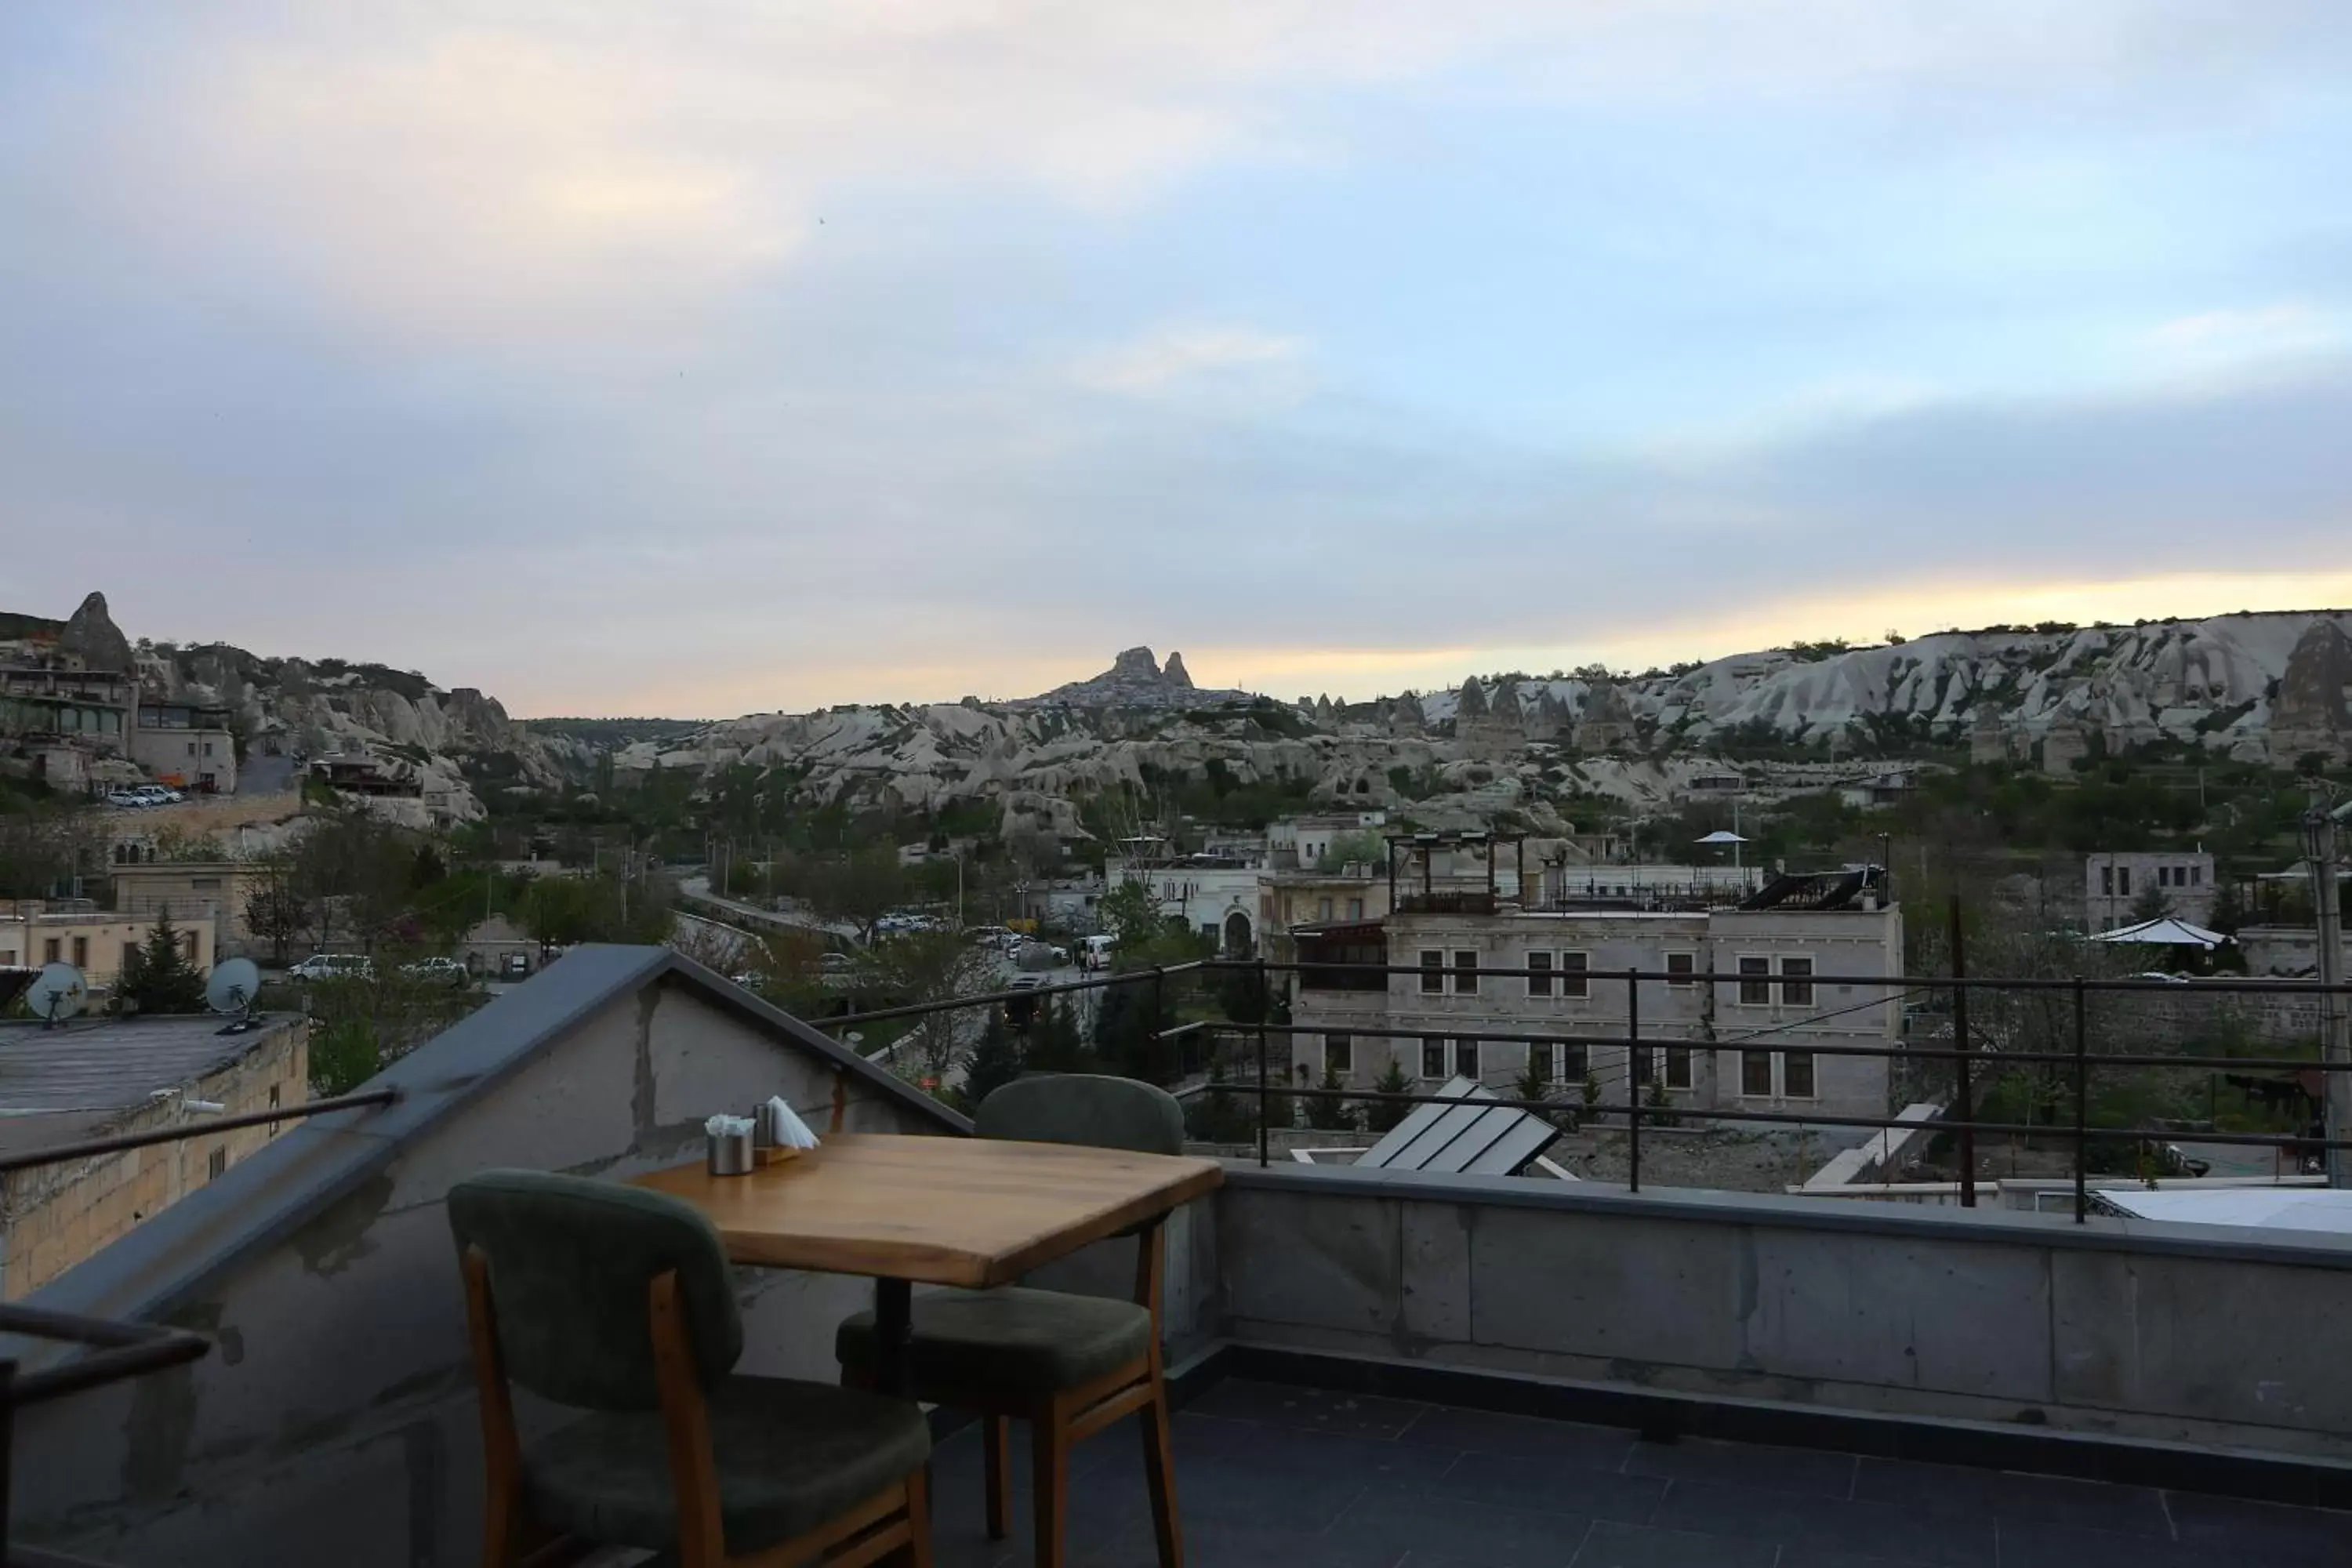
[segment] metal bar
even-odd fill
[[[76,1394],[123,1379],[144,1375],[202,1358],[210,1350],[210,1342],[199,1336],[169,1330],[156,1338],[146,1342],[100,1350],[40,1371],[17,1374],[10,1396],[16,1405],[26,1405]]]
[[[2098,1054],[2094,1059],[2102,1066],[2197,1068],[2223,1068],[2237,1069],[2352,1071],[2352,1062],[2336,1067],[2313,1058],[2177,1056],[2149,1053]],[[1835,1044],[1806,1038],[1796,1045],[1809,1054],[1949,1061],[1962,1054],[1958,1049],[1924,1047]],[[1544,1043],[1569,1041],[1588,1046],[1622,1046],[1630,1043],[1626,1037],[1559,1033],[1500,1033],[1481,1029],[1479,1037],[1500,1043]],[[2072,1066],[2074,1051],[1975,1051],[1970,1052],[1973,1060],[2004,1065],[2028,1064]],[[1714,1039],[1692,1037],[1677,1041],[1699,1051],[1736,1050],[1786,1031],[1779,1028]],[[1346,1032],[1360,1037],[1418,1039],[1439,1031],[1434,1026],[1425,1025],[1413,1027],[1371,1027],[1351,1025]],[[1269,1031],[1278,1036],[1319,1033],[1328,1026],[1267,1025]],[[1646,1037],[1653,1045],[1675,1037]],[[1493,976],[1493,971],[1480,970],[1481,978]]]
[[[1629,969],[1626,973],[1628,990],[1628,1072],[1627,1076],[1630,1191],[1640,1192],[1641,1131],[1643,1111],[1639,1084],[1641,1076],[1638,1069],[1640,1046],[1637,970]]]
[[[362,1107],[391,1105],[400,1098],[400,1091],[389,1089],[367,1091],[232,1116],[208,1116],[201,1122],[185,1122],[168,1128],[52,1145],[0,1158],[0,1173],[189,1139],[288,1120],[294,1120]]]
[[[1693,1121],[1746,1121],[1801,1126],[1835,1126],[1882,1130],[1923,1128],[1957,1131],[1960,1125],[1948,1120],[1927,1122],[1906,1122],[1892,1117],[1845,1116],[1817,1112],[1766,1112],[1696,1108],[1687,1113]],[[1515,1109],[1554,1113],[1561,1110],[1560,1102],[1497,1096],[1471,1101],[1432,1094],[1402,1093],[1382,1097],[1395,1103],[1454,1105],[1474,1104],[1484,1109]],[[2322,1148],[2327,1141],[2293,1136],[2199,1132],[2195,1142],[2252,1147]],[[2046,1136],[2052,1131],[2047,1124],[1978,1121],[1969,1125],[1980,1133]],[[2088,1135],[2119,1141],[2154,1142],[2172,1135],[2145,1128],[2093,1128]],[[1363,1090],[1290,1087],[1284,1092],[1296,1099],[1346,1100],[1363,1098]],[[1175,1091],[1180,1099],[1204,1093],[1208,1086],[1199,1085]],[[2352,1140],[2345,1140],[2341,1146],[2352,1149]]]
[[[1155,965],[1152,971],[1151,1009],[1150,1017],[1155,1035],[1161,1020],[1166,1016],[1164,995],[1165,968]],[[1171,1072],[1169,1081],[1177,1081],[1181,1077],[1181,1072]]]
[[[1268,1061],[1268,1031],[1265,1021],[1265,1013],[1270,1007],[1270,994],[1265,990],[1264,963],[1260,963],[1260,1016],[1256,1036],[1258,1084],[1257,1153],[1260,1168],[1265,1168],[1269,1159],[1268,1099],[1266,1093]]]
[[[2328,993],[2352,995],[2352,980],[2329,984],[2294,979],[2216,975],[2189,982],[2085,978],[2090,991],[2178,995],[2227,992],[2293,994]],[[1948,991],[1954,988],[2068,991],[2074,983],[2070,977],[2013,977],[1820,973],[1811,977],[1815,984],[1867,985],[1899,990]],[[1267,966],[1276,973],[1312,970],[1360,974],[1412,975],[1423,973],[1417,965],[1316,962],[1273,962]],[[1675,972],[1640,970],[1643,981],[1729,984],[1757,976],[1710,971]],[[1207,959],[1171,967],[1171,973],[1191,968],[1215,970],[1245,967],[1254,961]],[[1557,972],[1481,966],[1482,976],[1510,978]]]
[[[826,1030],[861,1024],[916,1016],[960,1008],[1001,1003],[1013,997],[1035,998],[1096,989],[1131,982],[1137,975],[1132,972],[1029,988],[978,994],[920,1004],[801,1020],[812,1026]],[[1165,967],[1166,973],[1182,973],[1211,968],[1215,961],[1196,960]]]
[[[2078,974],[2074,990],[2074,1131],[2075,1217],[2078,1224],[2087,1222],[2086,1169],[2086,1104],[2087,1060],[2086,994]]]
[[[18,1403],[16,1387],[16,1363],[13,1359],[0,1358],[0,1565],[9,1561],[8,1537],[13,1501],[10,1484],[13,1469],[14,1426],[16,1407]]]
[[[1973,1112],[1966,986],[1954,986],[1955,1088],[1956,1102],[1959,1114],[1960,1199],[1962,1207],[1976,1207],[1975,1175],[1975,1134],[1972,1127]],[[1963,921],[1960,898],[1955,892],[1950,899],[1948,918],[1952,976],[1956,982],[1966,979]]]

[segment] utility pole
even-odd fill
[[[2344,977],[2339,887],[2337,883],[2337,822],[2352,810],[2352,803],[2331,813],[2323,787],[2315,783],[2303,823],[2305,854],[2310,869],[2317,944],[2316,976],[2323,986],[2340,984]],[[2332,1070],[2352,1066],[2352,1043],[2347,1040],[2345,997],[2324,989],[2318,996],[2323,1058]],[[2324,1070],[2324,1131],[2331,1144],[2352,1139],[2352,1072]],[[2325,1152],[2328,1185],[2338,1189],[2352,1184],[2352,1151],[2331,1147]]]

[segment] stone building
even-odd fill
[[[2011,760],[2014,749],[2012,738],[2009,728],[1999,711],[1987,705],[1979,710],[1969,730],[1970,761],[1975,763],[1983,764]]]
[[[0,1026],[0,1078],[7,1080],[11,1116],[0,1121],[0,1150],[16,1155],[40,1147],[301,1104],[308,1088],[307,1024],[298,1018],[278,1018],[245,1034],[222,1036],[222,1019],[210,1015],[100,1020],[53,1030],[34,1024]],[[19,1300],[214,1179],[295,1124],[257,1126],[65,1163],[27,1167],[0,1175],[0,1299]]]

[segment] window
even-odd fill
[[[1693,984],[1691,977],[1696,973],[1696,954],[1688,952],[1670,952],[1665,955],[1664,968],[1668,977],[1666,984],[1670,986],[1687,987]]]
[[[207,741],[203,743],[203,755],[209,759],[214,753],[214,742]]]
[[[1364,900],[1360,898],[1354,898],[1348,900],[1347,909],[1347,918],[1351,921],[1360,921],[1364,917]]]
[[[1456,950],[1454,954],[1454,991],[1455,994],[1475,994],[1478,987],[1478,953],[1474,950]]]
[[[1694,1087],[1693,1076],[1694,1052],[1688,1048],[1667,1047],[1663,1053],[1664,1058],[1664,1075],[1665,1087],[1670,1089],[1688,1089]]]
[[[1632,1081],[1637,1088],[1647,1087],[1654,1077],[1655,1066],[1654,1050],[1649,1048],[1629,1049],[1629,1067]]]
[[[89,962],[89,939],[85,936],[77,936],[71,938],[72,954],[72,962],[77,967],[87,968]]]
[[[1548,952],[1528,952],[1526,957],[1526,966],[1529,973],[1527,977],[1527,994],[1531,997],[1549,997],[1553,994],[1552,954]]]
[[[207,1180],[215,1180],[225,1173],[227,1163],[227,1150],[224,1147],[216,1147],[209,1152],[207,1166]]]
[[[1563,997],[1577,999],[1588,998],[1590,994],[1589,982],[1586,977],[1589,967],[1589,955],[1581,951],[1560,953],[1560,993]]]
[[[2167,866],[2159,866],[2157,869],[2158,888],[2171,886],[2172,868]]]
[[[1811,1099],[1816,1096],[1813,1053],[1792,1051],[1785,1054],[1782,1058],[1783,1095],[1789,1098]]]
[[[2116,868],[2111,864],[2101,867],[2101,896],[2113,897],[2116,891]]]
[[[1555,1085],[1580,1087],[1590,1070],[1587,1047],[1580,1042],[1557,1042],[1549,1045],[1549,1081]]]
[[[1738,959],[1738,972],[1739,975],[1739,1003],[1746,1005],[1768,1005],[1771,999],[1771,987],[1768,976],[1769,973],[1769,959],[1762,956],[1743,956]]]
[[[1813,960],[1810,957],[1785,957],[1780,960],[1781,987],[1781,1000],[1789,1006],[1809,1007],[1813,1005],[1814,988],[1811,978],[1813,972]]]
[[[1741,1073],[1741,1095],[1748,1098],[1768,1099],[1771,1097],[1773,1078],[1771,1053],[1760,1051],[1742,1052]]]
[[[2202,886],[2202,869],[2201,865],[2192,865],[2189,868],[2189,881],[2191,886]]]
[[[1324,1064],[1327,1073],[1335,1073],[1343,1076],[1352,1075],[1352,1037],[1344,1034],[1327,1034],[1324,1037]]]
[[[192,890],[201,891],[205,890],[217,890],[220,887],[220,878],[193,878],[190,884]]]
[[[125,942],[122,945],[121,965],[127,969],[133,962],[134,956],[139,950],[139,943],[135,942]]]
[[[2116,868],[2116,892],[2119,896],[2127,897],[2131,896],[2131,868],[2128,865]]]
[[[48,938],[44,940],[43,947],[45,963],[56,963],[59,961],[61,949],[60,938]]]
[[[1333,918],[1333,900],[1328,897],[1319,899],[1318,902],[1318,921],[1328,922]]]
[[[1480,1079],[1480,1062],[1479,1043],[1476,1039],[1465,1038],[1454,1041],[1455,1073],[1475,1081]]]
[[[1425,950],[1419,953],[1420,975],[1420,992],[1424,994],[1443,994],[1444,988],[1444,952]]]
[[[1422,1042],[1422,1078],[1428,1079],[1443,1079],[1447,1076],[1445,1046],[1442,1038],[1435,1037],[1424,1037]]]

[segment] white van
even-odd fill
[[[1081,941],[1080,956],[1082,966],[1088,970],[1100,970],[1108,967],[1118,939],[1112,934],[1097,934],[1085,937]]]
[[[289,968],[289,977],[312,982],[341,979],[372,980],[373,976],[372,962],[366,955],[315,953]]]

